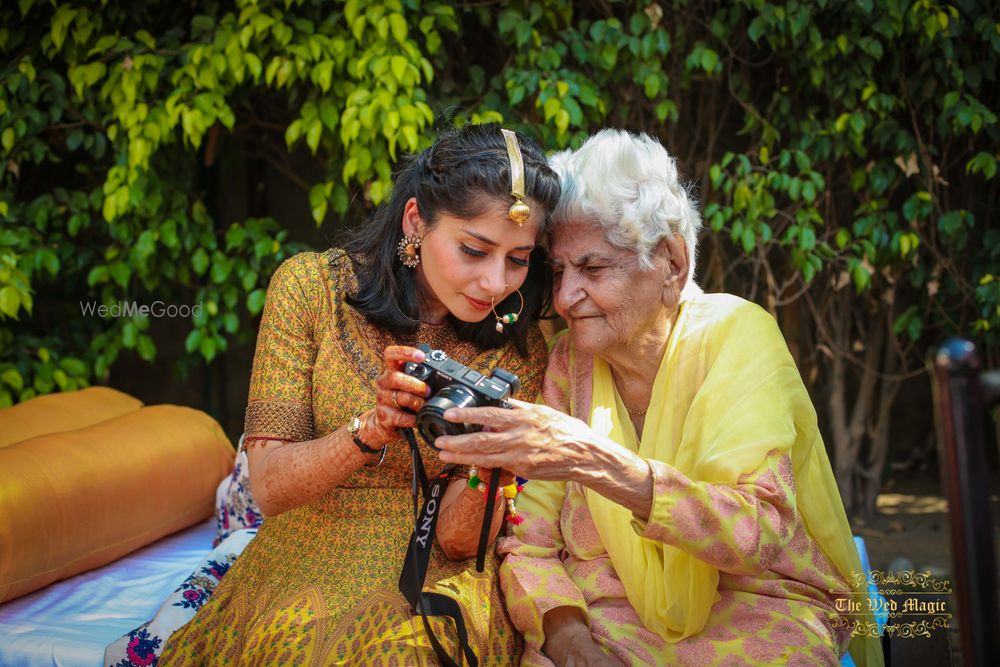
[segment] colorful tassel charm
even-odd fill
[[[505,485],[499,489],[497,495],[505,499],[507,506],[507,513],[506,520],[515,525],[519,525],[523,522],[523,518],[517,511],[515,502],[516,496],[524,491],[524,486],[528,480],[518,476],[513,483]],[[485,495],[489,486],[479,477],[479,471],[478,466],[470,466],[469,470],[470,476],[468,480],[468,486],[472,489],[481,491]]]
[[[515,504],[514,498],[512,497],[507,498],[507,505],[508,513],[506,519],[513,525],[520,525],[523,521],[523,517],[518,514]]]
[[[516,496],[524,491],[524,486],[528,480],[517,475],[514,482],[503,487],[503,494],[506,499],[508,512],[506,519],[513,525],[520,525],[524,519],[517,511],[515,501]]]

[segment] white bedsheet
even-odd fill
[[[211,544],[216,528],[214,518],[163,539],[103,567],[51,585],[28,595],[0,604],[0,666],[9,667],[101,667],[106,646],[137,626],[152,618],[161,604],[211,550]]]

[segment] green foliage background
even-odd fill
[[[404,0],[181,2],[77,2],[20,0],[0,8],[0,217],[0,407],[41,394],[106,380],[123,349],[151,362],[157,357],[149,318],[85,319],[79,301],[204,303],[186,338],[187,364],[210,361],[241,337],[251,337],[269,276],[280,261],[301,248],[275,218],[216,219],[207,207],[199,170],[216,159],[223,144],[252,141],[270,155],[315,155],[326,176],[301,185],[316,224],[334,228],[348,216],[360,217],[386,196],[394,161],[429,144],[439,123],[501,120],[537,137],[548,150],[574,145],[603,125],[646,131],[662,139],[698,186],[709,231],[702,242],[701,283],[756,299],[778,314],[810,382],[841,398],[863,391],[872,372],[872,390],[891,406],[894,384],[919,371],[926,346],[953,332],[975,337],[995,362],[1000,321],[1000,232],[996,225],[998,141],[996,77],[1000,38],[995,6],[969,1],[858,0],[697,2],[535,1],[446,3]],[[831,401],[819,410],[852,437],[847,453],[856,460],[875,422]]]

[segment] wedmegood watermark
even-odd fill
[[[150,304],[140,304],[135,301],[120,301],[111,305],[81,301],[80,304],[82,316],[87,317],[99,316],[104,319],[141,316],[157,318],[196,317],[202,313],[203,304],[187,305],[166,304],[162,301],[155,301]]]

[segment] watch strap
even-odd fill
[[[361,452],[371,455],[381,455],[383,461],[386,451],[386,446],[379,448],[373,448],[363,442],[359,436],[359,432],[362,424],[361,418],[364,413],[357,413],[348,429],[354,443],[358,447]]]

